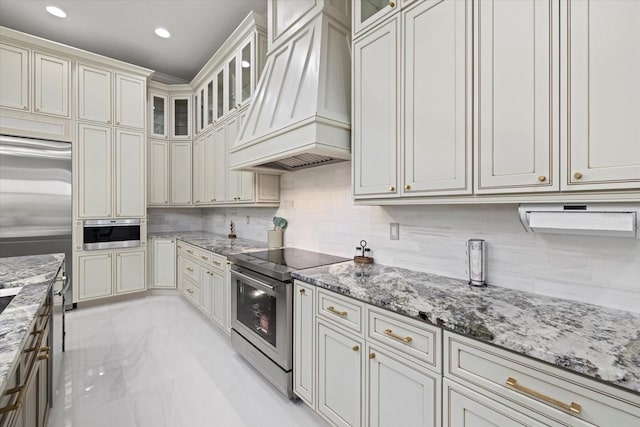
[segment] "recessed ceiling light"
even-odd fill
[[[242,68],[249,68],[251,66],[250,62],[246,60],[242,60],[241,64]]]
[[[65,18],[67,15],[63,10],[55,6],[46,6],[46,11],[52,15],[53,15],[60,18]]]
[[[156,36],[157,35],[162,38],[169,38],[171,35],[169,31],[164,28],[160,27],[159,27],[155,29]]]

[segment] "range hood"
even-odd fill
[[[524,227],[529,232],[601,236],[628,237],[640,239],[640,204],[618,205],[613,204],[565,205],[520,205],[519,210],[520,220]]]
[[[230,151],[230,169],[263,172],[274,174],[350,159],[351,59],[351,30],[322,9],[315,17],[268,53],[265,68],[257,85],[252,102],[237,139]]]

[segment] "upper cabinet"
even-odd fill
[[[171,96],[171,97],[171,116],[172,120],[171,133],[171,139],[191,139],[191,119],[190,115],[191,109],[191,95]]]
[[[29,110],[30,105],[29,100],[29,58],[30,54],[29,50],[6,44],[0,42],[0,106],[10,108],[21,110]]]
[[[354,198],[372,204],[417,203],[534,202],[538,201],[581,202],[638,200],[640,187],[640,140],[635,118],[640,116],[640,81],[636,76],[640,61],[637,47],[640,43],[640,3],[619,0],[605,2],[574,0],[535,1],[446,0],[404,1],[394,4],[369,0],[353,2],[353,118],[352,129]]]
[[[169,110],[168,95],[164,93],[149,91],[149,125],[148,123],[149,136],[156,138],[161,138],[166,139],[168,136]]]
[[[558,169],[559,145],[559,65],[557,48],[559,44],[559,2],[527,0],[514,2],[500,2],[478,1],[475,6],[475,79],[476,125],[475,129],[476,175],[476,193],[559,191]]]
[[[144,130],[146,113],[146,79],[135,76],[120,74],[78,63],[77,74],[78,72],[77,85],[78,107],[77,120],[96,122],[102,124],[113,125]]]
[[[53,115],[68,118],[70,115],[70,60],[34,52],[34,112]]]
[[[640,2],[618,0],[614,1],[573,1],[563,4],[563,25],[566,35],[562,42],[563,56],[563,94],[567,110],[562,113],[566,118],[562,134],[564,148],[562,190],[624,189],[640,187],[640,134],[638,120],[640,116],[640,25]]]

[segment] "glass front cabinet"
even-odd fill
[[[252,37],[248,38],[235,53],[228,59],[227,64],[226,107],[225,113],[234,111],[244,105],[252,96],[255,85],[256,75],[255,70],[256,56],[254,46],[254,38],[252,34]]]
[[[191,107],[191,96],[187,95],[182,96],[171,96],[172,116],[171,139],[191,139],[191,121],[190,117]]]
[[[149,133],[151,137],[166,139],[168,136],[168,124],[169,114],[168,95],[151,91],[149,93],[149,108],[150,114]]]

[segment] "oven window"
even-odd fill
[[[140,240],[140,225],[132,225],[130,226],[93,226],[84,228],[84,243],[116,242],[121,241]]]
[[[237,284],[237,320],[275,347],[276,347],[276,314],[277,298],[274,296],[243,282],[238,279]]]

